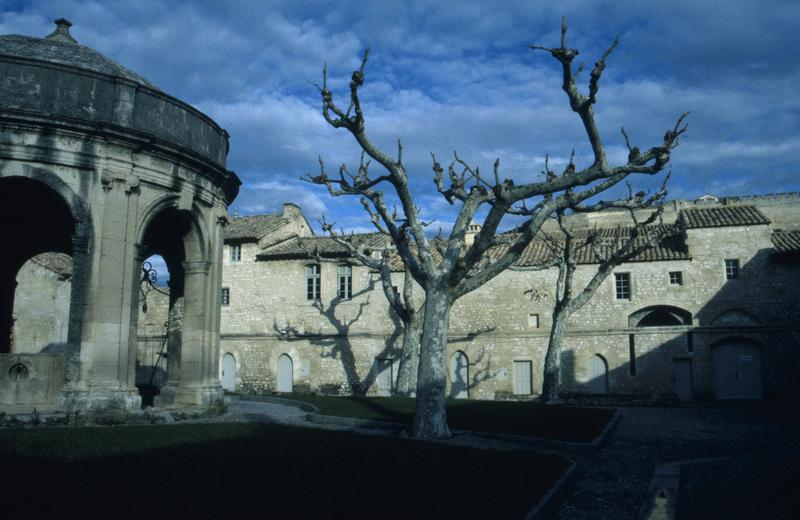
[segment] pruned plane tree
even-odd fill
[[[686,131],[685,114],[681,114],[660,143],[645,149],[633,146],[623,130],[629,153],[624,164],[611,165],[595,119],[594,109],[607,59],[618,43],[617,38],[596,63],[590,74],[587,94],[581,93],[575,80],[580,69],[572,67],[579,50],[566,47],[567,20],[562,20],[561,45],[553,48],[531,45],[531,49],[547,51],[561,66],[563,77],[562,86],[572,110],[581,120],[593,157],[590,164],[579,168],[573,159],[560,174],[548,169],[543,179],[521,184],[502,178],[499,160],[495,161],[489,176],[456,155],[446,168],[432,155],[433,178],[437,190],[449,203],[458,206],[458,214],[448,236],[442,242],[429,238],[409,185],[409,176],[403,161],[403,147],[399,140],[394,156],[378,147],[367,134],[360,92],[364,82],[369,51],[365,52],[359,68],[351,76],[347,109],[337,102],[327,85],[327,64],[323,71],[323,84],[318,86],[322,100],[322,115],[331,127],[348,131],[363,150],[357,171],[353,172],[343,165],[336,175],[329,175],[321,158],[319,174],[303,177],[309,182],[326,186],[332,196],[357,196],[364,199],[370,219],[378,231],[389,236],[411,275],[424,291],[425,295],[413,435],[420,437],[449,437],[445,405],[447,368],[447,345],[450,310],[458,298],[480,287],[512,265],[541,230],[544,223],[558,214],[599,209],[603,205],[642,207],[660,202],[663,196],[650,197],[630,195],[612,203],[593,202],[599,195],[634,175],[653,176],[663,171],[681,135]],[[486,254],[498,245],[498,231],[504,218],[510,215],[524,218],[524,223],[500,256]],[[485,209],[482,226],[469,247],[465,240],[466,230],[478,211]],[[399,200],[399,209],[390,208],[384,196],[385,189]]]

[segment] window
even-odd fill
[[[539,328],[539,315],[537,314],[530,314],[528,317],[528,327],[531,328]]]
[[[307,265],[305,270],[306,286],[306,299],[310,301],[319,301],[321,297],[320,288],[320,266],[316,263],[311,265]]]
[[[344,300],[350,299],[352,296],[352,267],[348,265],[340,265],[338,268],[338,298]]]
[[[631,296],[630,273],[615,273],[615,293],[616,299],[621,299],[630,300]]]
[[[725,259],[725,271],[726,279],[730,280],[733,279],[737,279],[739,276],[739,259]]]
[[[669,284],[676,286],[682,286],[683,284],[682,272],[678,271],[669,272]]]
[[[230,289],[224,286],[221,290],[221,305],[224,306],[228,306],[230,303]]]
[[[241,244],[231,244],[230,247],[230,262],[239,262],[241,259]]]

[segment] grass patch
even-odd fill
[[[488,401],[470,400],[448,400],[447,407],[448,423],[452,428],[486,432],[523,435],[576,442],[589,442],[600,434],[613,416],[614,409],[565,406],[545,406],[535,402]],[[292,397],[317,406],[322,414],[388,421],[410,424],[413,418],[415,399],[392,397],[335,397],[304,395],[296,395]]]
[[[539,500],[569,465],[559,456],[520,452],[482,450],[392,438],[259,424],[196,424],[190,425],[0,430],[0,465],[11,479],[6,483],[4,513],[28,512],[63,514],[68,511],[91,511],[98,515],[112,511],[146,515],[178,514],[183,518],[228,518],[237,515],[297,518],[456,517],[519,518]]]

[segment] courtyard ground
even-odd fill
[[[9,516],[23,515],[104,518],[111,516],[171,516],[179,518],[234,518],[239,516],[265,518],[522,518],[561,476],[570,463],[559,455],[503,450],[486,450],[384,436],[249,422],[228,423],[66,428],[0,429],[0,464],[5,474],[3,512]]]

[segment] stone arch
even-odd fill
[[[75,381],[80,377],[80,354],[84,305],[86,301],[91,269],[90,249],[93,235],[93,223],[88,205],[70,186],[54,173],[45,169],[23,165],[10,174],[6,173],[0,176],[0,214],[5,222],[13,223],[4,234],[9,246],[0,260],[0,352],[9,352],[11,348],[16,277],[23,264],[40,253],[53,252],[68,254],[72,260],[72,274],[68,289],[69,297],[67,336],[66,342],[47,346],[47,352],[64,354],[64,383]]]
[[[184,398],[191,404],[204,397],[188,395],[181,397],[181,386],[215,386],[210,380],[218,381],[218,361],[210,336],[214,329],[211,300],[216,293],[211,282],[211,249],[210,238],[202,218],[202,210],[195,206],[182,210],[180,195],[169,195],[153,202],[140,214],[135,262],[138,267],[150,255],[159,254],[164,260],[170,275],[166,372],[166,384],[160,389],[146,389],[160,395],[155,404],[170,404]],[[135,331],[139,306],[139,285],[142,281],[142,271],[137,267],[133,279],[132,318]],[[130,349],[132,361],[137,357],[138,337],[132,336]]]
[[[720,313],[711,320],[711,325],[732,325],[737,326],[759,325],[763,322],[752,313],[746,310],[739,308],[731,308]]]
[[[598,353],[590,357],[588,361],[588,380],[587,385],[589,393],[596,394],[608,394],[608,363],[604,356]]]
[[[458,350],[451,355],[450,364],[450,398],[465,399],[469,397],[469,361],[465,352]]]
[[[668,305],[653,305],[638,310],[629,315],[628,320],[630,327],[638,327],[673,326],[692,325],[692,316],[690,312],[679,307]]]
[[[760,399],[763,395],[763,368],[762,357],[763,347],[761,343],[750,338],[731,336],[715,342],[711,345],[714,379],[715,398],[720,399]]]

